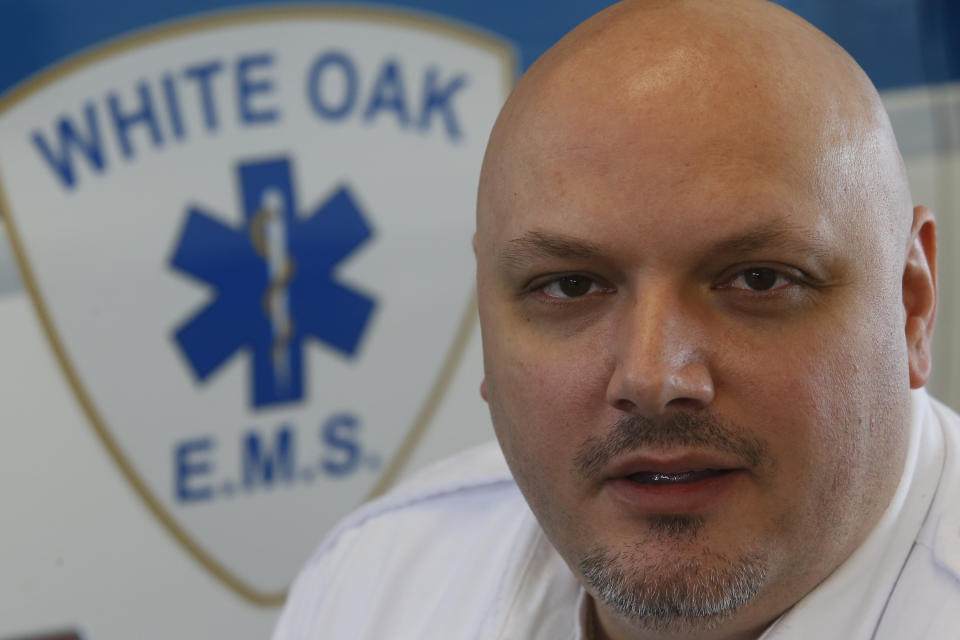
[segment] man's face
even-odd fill
[[[886,505],[902,470],[909,387],[902,301],[903,247],[877,215],[861,171],[846,164],[854,148],[831,146],[817,130],[794,133],[787,126],[743,124],[750,116],[713,122],[679,108],[665,115],[598,114],[572,109],[523,121],[484,180],[477,241],[478,279],[487,394],[498,439],[520,487],[553,545],[601,603],[600,618],[645,613],[651,629],[674,630],[729,624],[732,631],[754,631],[795,602],[833,570],[861,542]]]

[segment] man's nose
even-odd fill
[[[615,367],[607,388],[607,402],[622,411],[637,412],[652,417],[662,415],[674,409],[699,409],[708,406],[715,397],[714,378],[707,355],[709,340],[708,321],[690,305],[685,306],[679,296],[659,295],[652,298],[639,299],[628,305],[612,333]]]

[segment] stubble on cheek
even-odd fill
[[[536,419],[532,417],[529,411],[515,419],[513,415],[504,405],[504,399],[501,395],[499,385],[488,376],[487,390],[489,407],[496,436],[512,474],[528,504],[543,527],[549,531],[555,527],[568,528],[576,523],[561,509],[555,509],[551,506],[561,500],[562,482],[558,482],[555,469],[550,467],[560,457],[550,452],[550,436],[537,431]],[[521,404],[532,401],[526,398],[520,400]]]
[[[884,372],[855,361],[852,353],[839,356],[842,362],[806,378],[818,381],[807,394],[820,402],[811,404],[816,410],[804,415],[797,428],[807,430],[807,441],[795,443],[808,451],[797,459],[806,459],[807,463],[777,481],[781,483],[793,483],[798,489],[781,488],[780,493],[791,496],[792,507],[782,511],[774,521],[774,529],[790,552],[782,558],[783,572],[794,577],[794,585],[808,585],[807,592],[827,578],[854,552],[876,526],[900,480],[906,444],[899,425],[909,422],[909,412],[905,413],[889,386],[872,384],[871,379],[881,377]]]

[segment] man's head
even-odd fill
[[[926,382],[934,311],[934,223],[926,208],[914,208],[887,117],[869,80],[836,43],[777,5],[751,0],[656,0],[615,5],[577,28],[530,68],[505,106],[492,135],[481,178],[475,243],[487,397],[497,435],[515,477],[548,537],[597,602],[598,620],[611,638],[647,632],[748,638],[822,581],[858,546],[881,516],[901,477],[907,442],[910,389]]]

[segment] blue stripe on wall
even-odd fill
[[[808,19],[847,48],[881,89],[960,80],[960,9],[954,0],[784,0],[780,3]],[[162,2],[130,2],[126,0],[0,0],[0,93],[55,62],[112,37],[161,22],[221,9],[274,4],[269,0],[166,0]],[[591,14],[612,3],[606,0],[396,0],[373,5],[402,7],[438,14],[488,30],[516,43],[523,69],[563,34]],[[347,0],[337,4],[354,5],[363,3]]]

